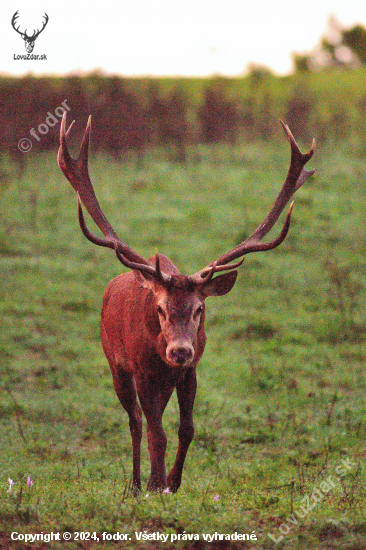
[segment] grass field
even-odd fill
[[[202,534],[256,533],[257,541],[216,543],[223,548],[366,549],[365,410],[366,268],[366,158],[344,141],[336,150],[320,147],[309,165],[318,171],[298,194],[289,237],[278,250],[248,256],[240,270],[238,281],[230,295],[207,301],[207,347],[198,371],[198,393],[195,408],[196,435],[188,454],[181,489],[176,495],[145,494],[135,498],[128,492],[132,472],[130,439],[127,418],[116,397],[100,342],[99,323],[102,295],[107,282],[123,270],[111,251],[92,246],[79,231],[74,193],[56,166],[54,153],[31,157],[23,182],[9,181],[0,194],[1,359],[0,398],[0,548],[28,548],[23,542],[10,542],[10,533],[95,532],[101,540],[31,543],[30,548],[101,548],[102,533],[128,533],[132,539],[122,543],[105,542],[103,548],[194,548],[190,541],[172,542],[172,535],[199,534],[194,549],[213,547]],[[91,158],[91,173],[101,205],[122,239],[147,257],[157,250],[169,256],[186,275],[194,272],[245,238],[261,222],[283,182],[289,163],[288,143],[249,144],[230,149],[222,146],[192,150],[186,167],[170,164],[161,153],[150,152],[143,169],[136,169],[132,161],[120,165],[102,156]],[[178,407],[175,395],[167,407],[163,423],[168,437],[167,466],[172,464],[177,444]],[[170,534],[167,542],[137,541],[135,533]],[[150,472],[145,434],[141,469],[145,486]],[[9,493],[8,477],[15,482]],[[26,486],[29,475],[34,486]]]

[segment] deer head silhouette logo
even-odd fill
[[[32,35],[30,36],[27,35],[27,29],[23,32],[19,31],[20,26],[16,27],[17,20],[18,16],[18,9],[13,16],[11,23],[14,30],[20,34],[25,43],[25,48],[28,53],[32,53],[35,44],[35,40],[38,38],[39,34],[43,31],[47,24],[49,19],[48,15],[45,12],[44,16],[44,21],[42,22],[42,26],[41,30],[34,30]]]

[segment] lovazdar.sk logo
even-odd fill
[[[49,20],[48,16],[45,12],[42,21],[42,25],[41,29],[34,29],[33,34],[27,35],[27,28],[23,31],[21,30],[21,26],[18,22],[19,14],[19,10],[17,10],[12,17],[11,24],[14,30],[21,36],[24,41],[27,54],[20,55],[14,54],[14,60],[25,59],[40,60],[44,60],[48,57],[44,54],[40,55],[36,55],[32,53],[35,45],[35,41],[45,28]]]

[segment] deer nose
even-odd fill
[[[185,345],[187,346],[174,346],[168,347],[167,352],[167,356],[168,360],[176,364],[184,366],[188,363],[193,359],[194,351],[191,346]]]

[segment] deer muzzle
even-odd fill
[[[194,355],[194,350],[192,345],[186,342],[175,342],[167,346],[166,354],[169,364],[173,366],[182,367],[190,366],[188,365],[192,362]]]

